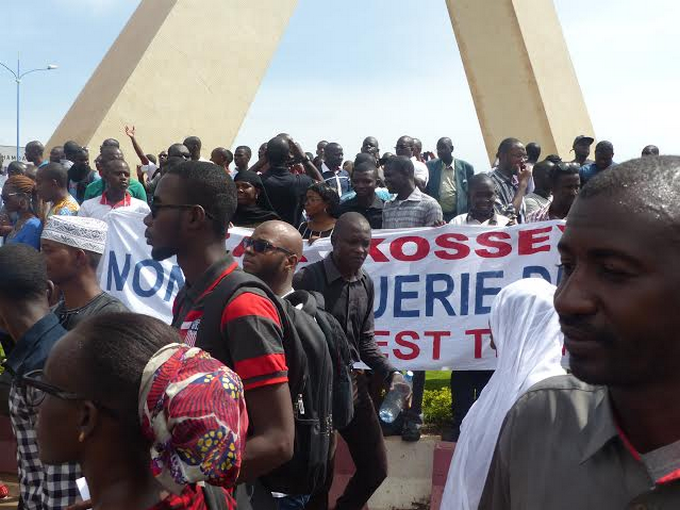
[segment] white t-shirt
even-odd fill
[[[78,212],[78,216],[90,217],[102,220],[113,210],[117,210],[123,208],[136,212],[142,212],[148,214],[151,210],[146,202],[133,197],[127,193],[123,201],[113,205],[109,203],[104,195],[87,200],[82,203]]]
[[[141,171],[146,174],[149,181],[151,181],[153,177],[154,174],[158,168],[158,166],[151,162],[147,165],[142,165],[141,167]]]
[[[459,226],[493,226],[506,227],[510,220],[506,216],[495,214],[489,219],[483,222],[480,222],[467,213],[464,213],[453,218],[449,223],[450,225]]]
[[[426,164],[419,161],[414,157],[412,157],[411,160],[414,166],[414,174],[415,178],[421,179],[426,185],[429,179],[429,172]]]

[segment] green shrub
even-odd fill
[[[450,388],[447,387],[435,390],[425,390],[423,396],[423,411],[425,424],[438,427],[444,427],[450,424],[452,418],[451,411],[452,401]]]

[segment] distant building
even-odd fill
[[[11,162],[16,160],[16,145],[0,145],[0,159],[2,159],[1,167],[4,174],[6,168],[9,164]],[[20,147],[20,153],[21,161],[26,162],[25,155],[24,147]]]

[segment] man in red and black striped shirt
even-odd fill
[[[227,228],[237,206],[236,189],[230,177],[218,166],[206,162],[188,161],[170,168],[156,186],[150,213],[145,219],[147,243],[152,246],[152,258],[162,260],[175,255],[187,282],[174,301],[173,324],[187,344],[194,345],[199,327],[203,317],[206,298],[223,279],[240,270],[230,253],[226,252],[224,242]],[[243,381],[251,429],[243,460],[240,481],[252,481],[271,471],[291,458],[294,444],[294,426],[286,363],[282,342],[282,320],[274,303],[259,289],[241,288],[229,299],[221,313],[221,338],[210,340],[220,345],[216,357],[236,371]]]

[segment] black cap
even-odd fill
[[[590,145],[594,142],[594,138],[588,136],[582,135],[580,135],[575,138],[572,146],[575,146],[580,143],[585,141],[586,142]]]

